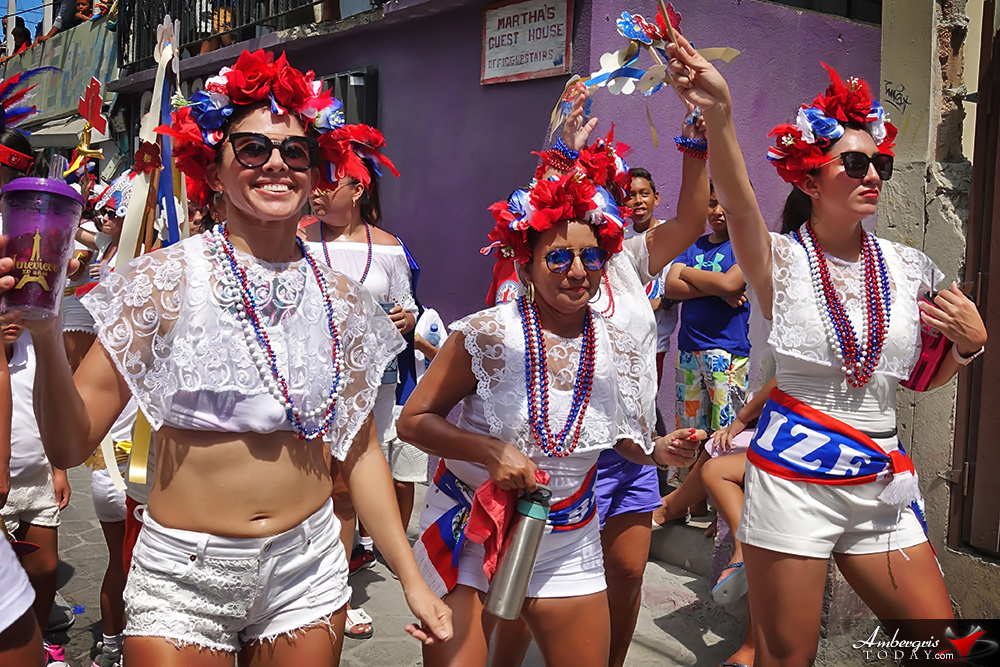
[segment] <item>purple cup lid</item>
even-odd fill
[[[85,203],[82,195],[73,188],[62,181],[58,180],[43,178],[16,178],[0,190],[0,197],[10,192],[19,192],[17,191],[50,193],[60,195],[77,201],[81,206]]]

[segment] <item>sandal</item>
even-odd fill
[[[720,665],[720,667],[749,667],[749,666],[741,663],[729,662],[725,662]]]
[[[345,637],[360,640],[372,637],[374,632],[372,625],[373,619],[362,608],[353,608],[346,611]],[[354,631],[360,626],[368,626],[367,631]]]
[[[720,604],[725,604],[739,599],[747,593],[748,585],[744,564],[741,560],[740,562],[732,563],[723,568],[723,573],[727,570],[732,569],[731,573],[721,579],[712,590],[712,596],[715,601]]]

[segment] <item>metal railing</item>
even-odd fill
[[[118,27],[118,49],[119,67],[128,72],[134,72],[154,66],[153,54],[156,44],[156,26],[160,25],[167,14],[180,22],[179,41],[183,56],[197,55],[232,43],[244,41],[268,33],[315,22],[323,0],[121,0]]]

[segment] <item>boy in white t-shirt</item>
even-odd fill
[[[49,618],[57,587],[58,541],[59,512],[69,503],[70,489],[65,471],[50,467],[42,445],[33,408],[33,387],[35,371],[35,360],[30,334],[25,335],[18,316],[7,314],[0,316],[0,332],[10,374],[12,403],[9,470],[10,488],[5,504],[0,510],[6,529],[15,539],[38,545],[39,550],[24,556],[21,561],[35,594],[33,608],[39,627],[44,628]],[[45,644],[49,665],[62,665],[63,650],[60,646]]]

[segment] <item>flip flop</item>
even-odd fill
[[[736,562],[726,566],[722,570],[732,569],[732,572],[720,580],[712,590],[712,596],[715,601],[720,604],[725,604],[739,599],[747,593],[748,586],[746,574],[743,562]]]
[[[352,632],[353,628],[362,625],[372,626],[373,620],[362,608],[353,608],[346,611],[345,637],[360,640],[372,637],[374,632],[373,627],[365,632]]]

